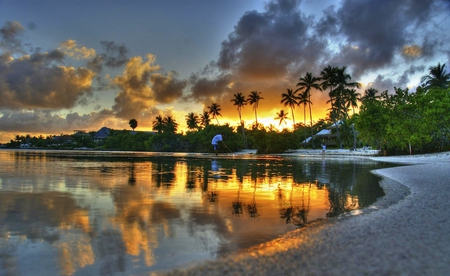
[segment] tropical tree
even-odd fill
[[[243,106],[247,104],[247,103],[244,96],[243,97],[242,93],[236,93],[238,94],[234,94],[234,99],[231,100],[237,108],[240,122],[241,127],[244,140],[244,148],[247,148],[246,142],[245,133],[244,123],[242,119],[242,110]]]
[[[296,91],[300,91],[304,90],[305,93],[307,93],[309,109],[310,117],[310,123],[311,129],[310,127],[311,133],[311,137],[313,136],[312,119],[312,113],[311,104],[312,106],[311,97],[311,92],[313,88],[317,90],[322,91],[322,89],[319,83],[320,79],[320,78],[313,77],[311,72],[307,72],[305,76],[300,78],[299,81],[296,86],[299,87]],[[313,148],[315,147],[313,142]]]
[[[265,99],[264,98],[260,96],[261,92],[253,91],[251,91],[250,96],[249,94],[247,100],[250,105],[253,105],[253,107],[255,115],[255,119],[256,125],[258,125],[257,116],[257,110],[259,102],[259,100]]]
[[[353,116],[355,113],[355,108],[359,107],[358,106],[358,101],[361,101],[360,95],[362,94],[358,93],[355,89],[348,89],[348,90],[345,96],[346,96],[346,107],[347,109],[351,107],[352,108]]]
[[[134,131],[134,130],[138,125],[138,123],[136,119],[131,119],[129,122],[129,124],[133,131]]]
[[[186,118],[186,121],[188,129],[192,130],[194,129],[198,129],[199,118],[198,115],[197,115],[192,112],[191,112],[187,114],[185,118]]]
[[[164,129],[164,120],[162,116],[160,115],[157,116],[155,121],[153,121],[153,130],[155,130],[159,133],[163,133],[162,132]]]
[[[178,127],[178,123],[174,120],[172,116],[168,116],[166,117],[165,117],[163,121],[164,121],[164,127],[163,131],[167,133],[174,133],[176,132]]]
[[[298,104],[300,105],[303,104],[304,110],[304,126],[306,126],[306,108],[307,104],[311,104],[310,103],[308,95],[308,91],[307,93],[305,89],[299,96]],[[306,134],[306,127],[304,127],[305,140],[307,139]],[[311,136],[312,138],[312,135]]]
[[[241,126],[243,124],[242,119],[242,110],[243,106],[247,104],[247,103],[244,96],[243,97],[242,93],[236,93],[238,94],[234,94],[234,98],[230,101],[234,103],[233,105],[237,106],[238,113]]]
[[[288,119],[288,113],[283,110],[280,110],[280,112],[277,112],[277,117],[274,118],[274,120],[279,120],[279,125],[281,126],[282,123],[286,124],[286,120]]]
[[[205,127],[209,125],[211,120],[209,116],[209,112],[208,111],[204,111],[201,115],[200,113],[200,124]]]
[[[283,105],[285,106],[289,106],[291,109],[293,121],[293,126],[295,126],[294,110],[296,105],[298,105],[298,101],[299,97],[295,94],[297,93],[291,89],[287,89],[287,93],[283,93],[281,103],[285,104]]]
[[[219,104],[215,103],[212,103],[211,106],[208,106],[209,110],[209,114],[212,114],[215,119],[217,120],[217,124],[220,125],[219,121],[218,120],[217,116],[223,116],[220,113],[221,109]]]
[[[378,92],[378,90],[373,88],[370,88],[364,91],[364,96],[359,100],[362,102],[369,100],[374,100],[379,98],[379,96],[377,96]]]
[[[425,89],[428,89],[432,87],[436,87],[445,88],[449,87],[450,81],[450,73],[446,73],[445,70],[445,66],[446,64],[441,65],[439,62],[438,65],[429,67],[429,74],[425,76],[423,76],[421,80]]]
[[[330,109],[331,119],[333,120],[336,127],[339,147],[342,147],[340,136],[339,127],[337,123],[341,118],[346,116],[347,113],[345,104],[346,94],[349,90],[349,88],[360,88],[361,85],[357,82],[350,82],[351,78],[350,74],[346,73],[346,67],[331,67],[329,64],[321,73],[321,81],[322,79],[321,87],[325,90],[330,88],[329,96],[330,98],[331,110]]]
[[[351,78],[350,74],[346,73],[346,66],[339,68],[337,68],[336,72],[336,76],[337,86],[335,90],[336,91],[335,95],[336,99],[336,105],[338,109],[338,114],[343,114],[344,116],[348,115],[347,108],[347,102],[350,98],[349,93],[352,93],[352,89],[355,98],[357,95],[356,90],[351,88],[360,88],[361,84],[357,82],[350,82]],[[341,112],[340,108],[344,108],[344,112]],[[356,98],[355,101],[356,103]]]

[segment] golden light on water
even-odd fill
[[[11,159],[5,158],[0,172],[15,170],[22,175],[23,180],[11,186],[11,180],[1,176],[2,189],[16,189],[6,194],[0,191],[0,212],[14,206],[21,206],[19,215],[10,226],[7,219],[5,227],[14,230],[0,235],[9,240],[21,237],[22,242],[38,238],[42,247],[51,239],[61,274],[72,275],[91,266],[103,266],[106,259],[121,259],[131,262],[126,269],[160,267],[163,258],[190,260],[192,254],[184,254],[189,251],[205,256],[220,255],[261,244],[256,254],[265,254],[273,250],[283,250],[289,246],[278,240],[269,241],[299,227],[304,227],[315,221],[337,214],[343,210],[353,210],[360,207],[361,202],[357,196],[344,193],[324,183],[330,177],[324,174],[331,169],[331,164],[309,162],[305,163],[293,160],[237,159],[224,157],[214,158],[209,157],[197,158],[181,155],[176,158],[122,158],[112,161],[85,160],[44,156],[28,156],[12,155]],[[105,269],[118,272],[125,263],[115,263]],[[43,225],[50,230],[35,229],[36,225]],[[17,213],[8,212],[7,217]],[[309,181],[304,178],[320,179]]]

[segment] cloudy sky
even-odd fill
[[[259,91],[264,99],[259,102],[258,122],[279,124],[273,120],[281,109],[291,113],[289,108],[280,103],[282,93],[295,88],[299,78],[310,72],[317,76],[325,66],[346,66],[354,81],[362,82],[361,94],[367,88],[392,91],[394,87],[410,88],[412,92],[430,67],[442,63],[450,64],[450,1],[446,0],[321,0],[279,0],[267,1],[245,0],[220,0],[86,1],[20,0],[0,0],[0,142],[7,142],[18,134],[71,134],[75,130],[97,130],[103,126],[119,129],[129,129],[129,120],[135,118],[138,122],[138,130],[150,130],[156,115],[171,116],[180,124],[180,131],[185,127],[185,117],[189,112],[200,113],[213,103],[218,103],[222,108],[219,122],[237,125],[238,113],[231,100],[234,94],[239,92],[246,96],[252,91]],[[313,118],[326,118],[328,94],[315,91],[313,95]],[[248,126],[255,121],[252,106],[244,106],[243,119]],[[297,108],[295,114],[296,122],[303,121],[303,108]]]

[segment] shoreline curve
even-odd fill
[[[450,269],[450,241],[447,237],[450,232],[450,201],[447,196],[450,192],[450,152],[434,154],[384,157],[364,156],[373,160],[408,165],[377,170],[373,172],[383,177],[381,184],[386,194],[371,206],[362,210],[362,214],[349,214],[333,220],[319,221],[308,227],[295,230],[274,241],[255,247],[250,251],[234,254],[219,260],[195,264],[188,268],[157,273],[153,275],[446,275]]]

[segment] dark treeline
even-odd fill
[[[394,87],[394,93],[390,94],[386,91],[380,92],[373,88],[365,90],[363,96],[355,90],[361,86],[356,82],[351,82],[351,77],[346,71],[346,67],[327,67],[321,71],[320,77],[315,77],[309,72],[299,79],[295,90],[288,88],[286,92],[281,94],[281,102],[290,111],[280,110],[275,118],[281,126],[289,117],[289,111],[292,116],[293,130],[276,131],[273,125],[266,127],[258,123],[257,111],[259,101],[264,99],[261,92],[253,91],[246,97],[241,93],[236,93],[231,100],[237,108],[240,122],[239,127],[232,127],[228,124],[220,125],[219,118],[221,109],[219,103],[213,103],[201,114],[190,113],[186,115],[186,122],[189,130],[182,134],[177,133],[178,123],[170,116],[164,117],[158,116],[153,121],[153,133],[134,131],[139,123],[134,119],[130,119],[130,127],[134,130],[112,130],[106,140],[101,142],[94,142],[93,134],[76,138],[71,147],[88,147],[111,150],[190,152],[211,152],[211,138],[218,133],[228,134],[225,141],[229,148],[234,151],[246,148],[257,149],[258,153],[278,153],[302,147],[317,148],[323,140],[314,134],[327,127],[339,125],[331,129],[336,142],[330,146],[353,149],[364,146],[369,146],[382,150],[383,155],[425,153],[450,150],[449,136],[450,132],[450,74],[445,72],[445,64],[429,67],[429,74],[422,78],[422,84],[413,93],[406,89]],[[329,94],[329,106],[327,118],[313,122],[311,95],[312,91]],[[50,146],[51,138],[23,136],[18,136],[7,145],[16,148],[25,141],[36,147]],[[246,104],[253,105],[255,120],[250,129],[245,127],[241,114],[242,109]],[[295,123],[294,112],[295,107],[303,107],[303,123]],[[301,143],[309,137],[314,137],[307,143]],[[309,124],[306,123],[309,114]]]

